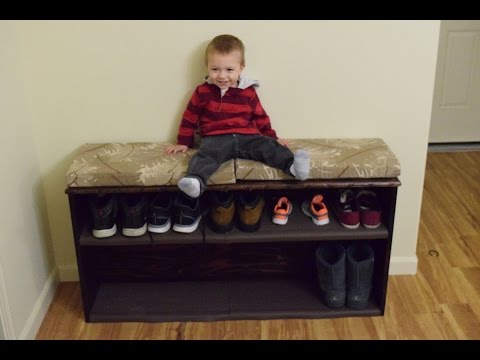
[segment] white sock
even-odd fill
[[[200,182],[198,179],[190,177],[182,177],[184,178],[180,179],[177,185],[179,189],[185,193],[187,195],[193,198],[198,198],[200,194]]]
[[[309,175],[310,167],[310,154],[303,150],[297,150],[294,156],[294,161],[290,168],[290,172],[293,174],[296,179],[303,181],[307,179]]]

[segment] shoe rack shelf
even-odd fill
[[[99,239],[92,236],[87,201],[87,194],[177,191],[177,187],[134,187],[70,188],[66,190],[69,200],[85,318],[87,322],[118,322],[128,321],[151,322],[174,321],[204,321],[244,319],[307,318],[321,318],[363,316],[380,316],[384,314],[397,191],[400,182],[396,178],[384,179],[315,180],[305,182],[261,181],[237,182],[236,184],[211,186],[208,190],[237,191],[264,190],[266,199],[287,195],[294,206],[288,222],[284,227],[271,222],[271,203],[267,203],[262,216],[261,228],[255,232],[242,232],[237,227],[225,234],[214,233],[207,225],[205,215],[198,229],[190,234],[175,233],[171,230],[163,234],[148,233],[139,237],[123,237],[120,230],[111,238]],[[316,278],[315,250],[322,241],[338,241],[347,246],[353,241],[366,241],[375,251],[373,287],[368,306],[360,311],[345,307],[334,309],[328,307],[322,302]],[[328,194],[337,188],[371,188],[376,191],[382,204],[382,225],[376,229],[359,228],[354,230],[343,228],[330,210],[330,224],[317,227],[300,209],[301,200],[315,193]]]

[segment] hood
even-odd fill
[[[238,86],[238,88],[243,89],[245,89],[251,86],[258,88],[260,85],[258,80],[251,79],[245,76],[240,76],[240,80]]]

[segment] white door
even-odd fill
[[[432,109],[432,114],[429,138],[429,143],[462,142],[480,142],[480,20],[459,21],[455,20],[441,21],[434,95]]]

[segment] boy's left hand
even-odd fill
[[[277,142],[286,147],[289,147],[289,144],[287,140],[278,138],[277,141]]]

